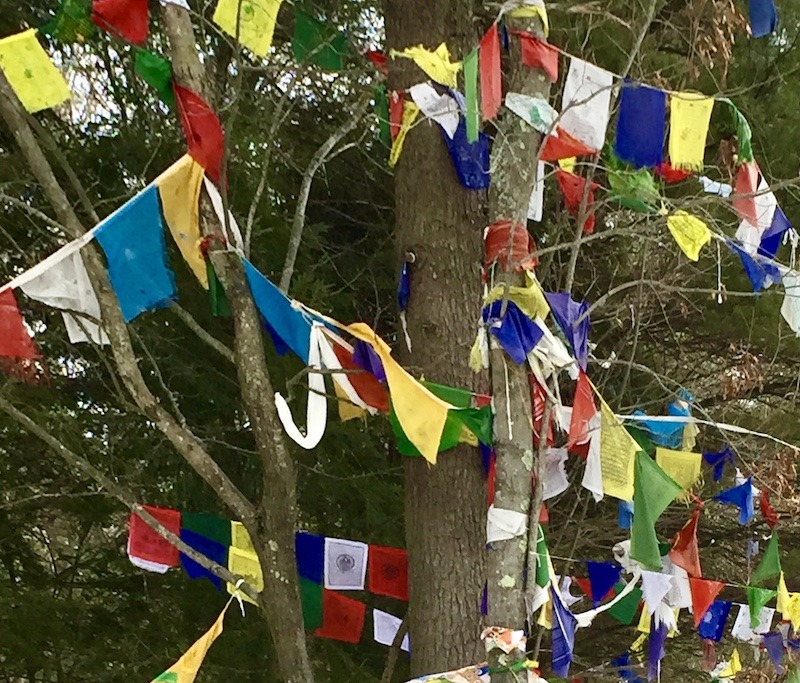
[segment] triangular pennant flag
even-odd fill
[[[600,562],[588,561],[586,564],[590,583],[593,606],[597,607],[609,593],[620,578],[622,566],[608,562]]]
[[[778,544],[778,535],[777,530],[773,532],[764,554],[758,566],[751,577],[750,583],[755,584],[760,584],[768,579],[781,575],[781,569],[780,556]]]
[[[633,623],[643,597],[642,591],[638,587],[634,587],[628,594],[613,605],[608,611],[609,615],[624,625],[629,625]],[[618,596],[625,584],[618,583],[615,587],[615,591]]]
[[[739,654],[737,649],[734,649],[729,662],[721,669],[717,675],[722,679],[734,678],[739,671],[741,671],[741,663]]]
[[[540,160],[544,162],[555,162],[562,159],[583,156],[591,156],[596,152],[585,145],[575,138],[562,128],[557,126],[556,131],[550,135],[545,137],[544,145],[540,155]]]
[[[490,120],[495,118],[502,103],[502,82],[500,42],[497,24],[493,23],[482,38],[479,45],[480,86],[481,102],[481,108],[484,119]]]
[[[555,293],[545,292],[545,298],[558,325],[571,347],[579,366],[585,371],[588,357],[588,337],[590,326],[589,305],[587,301],[575,301],[568,292],[559,292]]]
[[[783,615],[784,615],[784,621],[790,619],[791,605],[791,596],[786,585],[784,572],[782,570],[780,573],[777,589],[776,604],[776,611]]]
[[[141,45],[146,42],[149,31],[149,5],[148,0],[92,0],[92,21],[100,28],[135,45]]]
[[[762,636],[762,644],[767,651],[776,670],[779,675],[783,673],[782,665],[784,653],[784,646],[783,635],[780,633],[769,633]]]
[[[219,0],[212,20],[226,33],[232,37],[258,57],[262,57],[266,55],[272,44],[275,25],[282,0]]]
[[[567,608],[555,587],[551,586],[551,603],[553,607],[552,632],[552,669],[554,674],[563,678],[567,677],[573,657],[575,633],[577,628],[577,620]]]
[[[634,497],[634,518],[631,533],[631,558],[636,560],[644,567],[653,570],[660,570],[662,563],[654,524],[667,507],[681,491],[681,487],[665,474],[652,458],[640,450],[635,456]]]
[[[700,512],[699,507],[693,513],[690,519],[676,535],[669,553],[669,557],[672,562],[686,571],[689,576],[700,578],[702,574],[700,563],[697,534]]]
[[[689,581],[692,598],[692,605],[695,627],[699,625],[705,614],[721,591],[725,586],[724,582],[708,580],[693,577],[689,577]]]
[[[173,86],[177,105],[185,138],[190,155],[205,169],[208,176],[216,185],[220,184],[225,139],[223,130],[219,119],[211,107],[200,95],[174,82]]]
[[[222,633],[224,618],[231,601],[229,600],[209,630],[194,643],[176,663],[152,681],[152,683],[193,683],[208,651],[218,636]]]
[[[751,586],[747,586],[746,590],[747,594],[750,617],[750,625],[751,629],[757,628],[759,624],[762,611],[768,602],[777,595],[777,591],[772,589],[767,589]]]
[[[658,606],[671,590],[673,586],[672,576],[659,572],[644,570],[642,572],[642,593],[650,615],[653,614]]]
[[[728,489],[714,496],[714,500],[720,502],[734,505],[739,508],[739,523],[743,525],[747,524],[754,518],[753,488],[751,479],[750,478],[738,486]]]
[[[543,331],[535,322],[528,317],[512,302],[496,301],[483,308],[482,319],[497,342],[516,364],[520,365],[526,362],[528,355],[543,337]],[[501,313],[505,304],[505,314]]]

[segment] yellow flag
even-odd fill
[[[508,287],[508,299],[516,304],[525,315],[533,319],[539,318],[543,320],[551,312],[540,286],[536,280],[528,276],[528,285],[524,287],[512,286]],[[504,286],[498,286],[490,290],[483,303],[488,304],[503,298],[506,292]]]
[[[14,91],[27,111],[32,113],[60,105],[71,97],[70,88],[63,77],[39,42],[34,29],[30,29],[0,40],[0,66]]]
[[[714,100],[701,94],[688,92],[683,92],[670,97],[670,130],[669,145],[670,165],[675,168],[691,170],[702,170],[705,145]]]
[[[404,105],[400,130],[393,142],[389,159],[389,164],[392,168],[396,165],[402,152],[403,146],[407,135],[419,113],[419,107],[413,102],[406,101]]]
[[[272,44],[275,25],[282,0],[219,0],[213,18],[214,22],[226,33],[232,37],[237,38],[239,43],[247,48],[256,55],[262,57],[266,55]]]
[[[232,546],[228,550],[228,569],[233,574],[243,577],[248,584],[258,592],[262,591],[264,586],[263,579],[263,575],[257,555],[253,552]],[[255,602],[244,593],[236,589],[234,585],[227,583],[227,589],[230,594],[250,603],[255,604]]]
[[[193,683],[208,651],[215,640],[222,633],[224,618],[231,601],[229,600],[210,629],[193,644],[177,662],[166,671],[152,681],[152,683]]]
[[[334,390],[338,400],[338,408],[340,420],[344,422],[352,419],[361,418],[367,414],[367,411],[359,406],[353,404],[350,400],[347,394],[340,386],[334,376],[333,382]]]
[[[547,12],[543,2],[540,6],[535,6],[527,5],[515,8],[507,12],[509,16],[517,18],[529,18],[538,17],[542,23],[543,27],[543,33],[546,38],[549,34],[549,21]]]
[[[785,619],[790,618],[788,614],[790,610],[791,598],[786,585],[784,572],[781,570],[777,590],[777,601],[776,608],[777,612],[783,615]]]
[[[461,68],[461,62],[451,62],[450,53],[446,43],[441,43],[435,51],[426,50],[422,45],[408,48],[401,51],[392,50],[390,54],[393,58],[398,56],[412,59],[433,81],[453,88],[457,88],[457,75]]]
[[[664,471],[668,475],[688,493],[700,477],[702,454],[683,451],[678,451],[656,447],[656,462]],[[686,499],[685,493],[681,498]]]
[[[201,236],[199,221],[199,198],[205,170],[190,155],[185,155],[156,179],[155,184],[158,188],[163,212],[168,227],[184,259],[203,287],[208,290],[208,275],[205,261],[200,248]]]
[[[634,469],[635,455],[641,448],[616,417],[611,409],[594,386],[592,386],[600,403],[601,424],[600,443],[600,457],[603,488],[603,493],[619,499],[629,501],[633,499],[634,489]]]
[[[783,615],[785,620],[786,619],[790,620],[795,631],[800,630],[800,593],[790,593],[787,608]]]
[[[365,323],[356,323],[343,328],[353,336],[369,344],[381,360],[386,376],[392,404],[399,423],[408,439],[429,462],[436,464],[439,445],[450,405],[433,394],[404,370],[391,355],[391,351],[387,344]]]
[[[558,164],[561,169],[569,173],[574,173],[577,160],[577,157],[567,157],[569,158],[559,159]]]
[[[739,655],[738,650],[734,649],[728,664],[718,675],[719,678],[733,678],[742,668]]]
[[[256,553],[249,533],[241,522],[233,521],[231,524],[231,544],[232,546],[252,553]]]
[[[668,227],[675,240],[685,255],[694,262],[698,261],[701,248],[710,242],[711,234],[706,224],[698,218],[683,211],[677,211],[667,218]]]

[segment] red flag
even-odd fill
[[[479,46],[480,89],[481,99],[481,108],[484,119],[489,120],[495,118],[502,103],[501,48],[497,24],[493,23],[481,40]]]
[[[557,180],[565,201],[566,208],[573,217],[577,219],[580,213],[580,208],[587,182],[584,177],[556,168],[556,174]],[[583,232],[590,235],[594,230],[595,225],[594,206],[594,191],[600,187],[597,183],[592,182],[588,190],[586,206],[586,218],[583,225]]]
[[[380,73],[385,76],[388,76],[387,56],[383,52],[372,50],[368,50],[365,55],[373,64]]]
[[[539,159],[545,162],[553,162],[567,158],[581,156],[592,156],[596,152],[584,145],[561,128],[557,126],[555,132],[547,137]]]
[[[323,615],[322,626],[315,630],[315,636],[332,639],[355,644],[359,642],[364,624],[366,608],[365,604],[342,595],[334,591],[323,589],[322,607]]]
[[[529,374],[530,387],[531,391],[534,431],[533,435],[534,447],[538,449],[539,436],[542,430],[547,395],[545,390],[538,381],[533,374]],[[547,437],[547,445],[552,447],[554,443],[553,430],[553,425],[555,421],[555,413],[552,409],[549,418]]]
[[[489,226],[485,239],[485,267],[487,271],[496,262],[505,271],[513,266],[516,271],[523,269],[530,270],[539,264],[536,255],[536,246],[530,234],[524,225],[518,223],[514,224],[512,233],[512,222],[508,220],[499,220]],[[508,263],[510,250],[511,264]]]
[[[395,598],[404,601],[408,601],[408,567],[407,554],[404,549],[389,547],[370,545],[368,559],[368,588],[371,593]]]
[[[135,513],[131,512],[129,519],[129,529],[128,554],[139,559],[171,567],[179,565],[179,549],[162,537]],[[181,523],[181,513],[177,510],[145,505],[144,508],[165,527],[176,535],[180,535]]]
[[[174,82],[173,87],[186,141],[190,155],[205,169],[207,176],[219,186],[224,149],[224,133],[219,119],[209,104],[198,94]]]
[[[369,372],[362,371],[361,367],[354,362],[352,353],[338,344],[334,343],[333,350],[343,369],[361,372],[347,372],[347,378],[360,398],[369,406],[383,413],[389,413],[389,397],[387,389]]]
[[[514,33],[519,36],[521,48],[521,60],[527,67],[542,69],[546,74],[551,82],[556,82],[558,79],[559,63],[559,54],[558,49],[546,42],[539,39],[524,31],[515,31]]]
[[[695,627],[698,627],[703,617],[717,596],[726,585],[722,582],[702,579],[690,576],[689,580],[692,599],[692,605]]]
[[[758,222],[758,216],[756,207],[755,194],[758,190],[759,178],[759,167],[755,161],[750,161],[739,166],[735,182],[734,193],[731,199],[734,208],[742,219],[747,220],[752,226],[757,226]]]
[[[593,396],[593,392],[588,377],[583,370],[579,370],[579,376],[576,383],[567,443],[568,450],[578,444],[584,444],[590,439],[589,424],[597,412]]]
[[[658,165],[657,165],[655,170],[658,175],[662,177],[667,184],[677,183],[691,176],[693,174],[688,171],[673,168],[669,161],[665,161]]]
[[[545,503],[542,503],[540,510],[538,522],[541,524],[545,524],[549,523],[549,511]]]
[[[689,576],[700,578],[702,574],[699,555],[697,532],[700,513],[699,506],[693,513],[690,519],[676,535],[669,556],[673,564],[685,570]]]
[[[486,484],[487,486],[487,506],[493,505],[495,496],[496,484],[496,457],[493,452],[490,458]]]
[[[149,30],[149,13],[148,0],[92,0],[92,21],[100,28],[135,45],[142,45],[146,42]]]
[[[38,348],[28,332],[12,289],[8,289],[0,293],[0,369],[8,374],[28,383],[36,383],[38,376],[37,368],[33,361],[41,361],[41,355]],[[46,368],[42,362],[41,367],[46,376]]]
[[[395,140],[401,128],[404,109],[404,93],[401,91],[391,91],[389,94],[389,108],[390,112],[389,116],[391,139]]]
[[[769,501],[769,493],[763,489],[760,494],[760,498],[759,503],[762,516],[770,528],[774,529],[777,525],[779,521],[779,516],[772,508]]]

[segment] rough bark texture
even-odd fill
[[[262,568],[264,587],[259,604],[267,619],[275,646],[281,678],[288,683],[314,680],[307,650],[294,554],[294,532],[296,524],[296,473],[275,408],[274,392],[265,362],[261,324],[239,256],[217,249],[209,254],[230,303],[234,325],[237,373],[245,407],[251,422],[255,440],[262,462],[262,497],[257,509],[255,524],[248,528]],[[189,14],[186,10],[169,5],[162,9],[166,32],[169,37],[175,75],[178,81],[213,101],[204,88],[203,69],[196,51],[194,35]],[[219,224],[206,201],[201,206],[201,228],[205,235],[224,235],[225,226]]]
[[[408,251],[414,254],[411,298],[407,318],[414,351],[403,356],[404,363],[417,375],[458,387],[486,390],[485,380],[468,369],[469,350],[474,339],[481,300],[480,270],[485,194],[461,189],[438,126],[422,121],[409,134],[395,174],[396,220],[396,244],[400,261]],[[453,669],[480,660],[480,596],[484,582],[485,482],[476,448],[462,446],[440,455],[434,468],[421,459],[406,459],[406,530],[410,576],[410,631],[413,673],[420,674]],[[384,0],[388,51],[421,44],[432,50],[445,40],[456,58],[475,45],[477,37],[471,22],[472,9],[470,0]],[[402,89],[428,79],[414,63],[399,59],[390,62],[390,89]]]
[[[494,445],[496,456],[495,507],[529,515],[529,524],[537,524],[541,494],[532,497],[531,470],[541,454],[535,454],[533,449],[531,398],[527,365],[517,366],[501,349],[495,348],[490,353],[492,385],[495,407]],[[511,111],[503,109],[499,114],[491,164],[493,175],[489,195],[489,222],[508,220],[525,225],[527,221],[527,207],[536,179],[537,152],[541,143],[541,135]],[[524,627],[526,615],[525,594],[525,572],[531,581],[536,567],[527,567],[527,535],[493,543],[488,556],[488,625],[518,629]],[[503,69],[506,76],[505,91],[549,98],[549,83],[542,71],[532,70],[521,63],[519,41],[512,38],[509,57]],[[541,24],[536,20],[517,20],[507,17],[508,28],[522,30],[541,36]],[[509,658],[502,658],[500,649],[489,653],[490,665],[508,664],[524,659],[524,652],[515,651]],[[495,284],[523,285],[523,275],[513,272],[503,273],[495,272]],[[508,673],[492,674],[493,682],[511,681],[520,674]]]

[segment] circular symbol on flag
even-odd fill
[[[383,576],[388,580],[396,580],[399,576],[399,570],[396,565],[383,565],[382,570]]]
[[[338,555],[335,562],[337,569],[342,573],[347,573],[351,572],[355,568],[356,564],[355,558],[351,555],[344,553]]]

